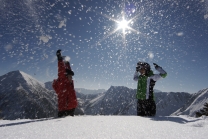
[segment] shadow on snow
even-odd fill
[[[177,117],[163,116],[154,116],[156,117],[151,117],[151,120],[156,121],[167,121],[174,122],[182,124],[190,123],[191,122],[195,122],[201,119],[191,119],[193,120],[189,119],[191,120],[187,120],[181,117]]]
[[[59,119],[61,118],[52,118],[54,117],[50,118],[38,119],[37,119],[29,121],[20,122],[14,123],[4,124],[0,125],[0,127],[3,127],[12,126],[26,124],[35,122],[48,121],[46,120]],[[63,118],[64,118],[64,117],[63,116]]]

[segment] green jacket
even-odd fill
[[[160,74],[153,74],[153,72],[151,69],[150,72],[146,75],[139,75],[139,73],[135,72],[133,80],[138,81],[137,89],[136,98],[142,100],[150,99],[154,99],[154,91],[153,93],[154,86],[157,80],[162,79],[160,78],[164,78],[168,75],[167,74],[161,67],[157,67],[156,70],[160,72]]]

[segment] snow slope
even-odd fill
[[[190,101],[190,105],[186,105],[171,115],[184,115],[195,116],[195,112],[198,111],[203,108],[205,103],[207,102],[208,104],[208,88],[206,89],[200,90],[198,93],[194,94],[193,95],[193,101]]]
[[[16,138],[27,139],[104,139],[102,138],[109,139],[207,139],[208,135],[208,117],[195,118],[184,116],[155,117],[152,118],[150,117],[124,116],[76,116],[74,117],[68,117],[57,119],[50,118],[48,119],[26,120],[25,119],[12,121],[6,120],[0,120],[0,138],[5,139],[12,139]]]

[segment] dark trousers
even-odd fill
[[[138,98],[137,105],[137,116],[155,116],[156,112],[156,105],[154,100],[149,100],[151,99],[145,100],[139,100]]]
[[[59,111],[58,113],[58,117],[69,116],[67,115],[74,116],[74,114],[75,108],[72,109],[63,111]]]

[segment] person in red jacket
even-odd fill
[[[58,59],[58,79],[54,79],[52,86],[57,94],[58,100],[58,117],[66,116],[71,115],[69,116],[74,116],[74,112],[76,107],[77,107],[77,99],[76,94],[74,89],[74,85],[72,77],[74,74],[75,73],[71,70],[70,63],[68,62],[63,61],[63,57],[61,55],[61,50],[57,50],[56,54]]]

